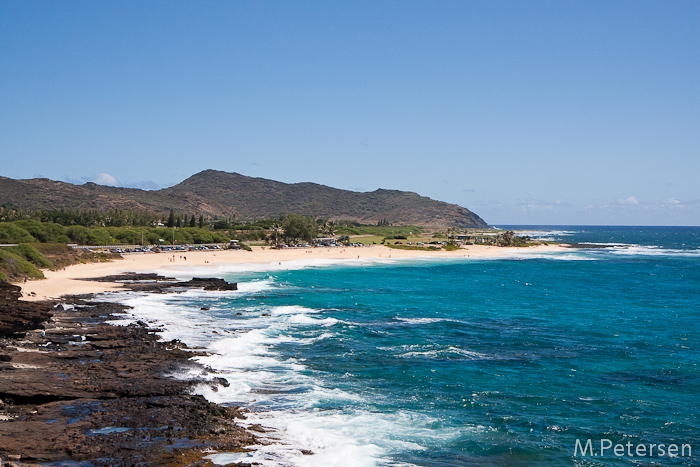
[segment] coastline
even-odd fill
[[[141,322],[126,327],[109,324],[108,320],[123,312],[124,304],[91,301],[94,294],[125,289],[117,276],[126,272],[147,273],[158,272],[176,276],[190,268],[201,270],[203,276],[214,277],[219,271],[216,267],[231,264],[244,265],[283,264],[298,261],[351,261],[359,259],[384,260],[427,258],[468,258],[507,257],[514,253],[542,253],[558,250],[559,246],[512,248],[474,246],[456,251],[412,251],[373,246],[362,248],[328,248],[273,250],[254,247],[252,252],[239,250],[150,254],[136,254],[108,263],[91,263],[75,265],[60,271],[45,271],[47,280],[25,282],[21,303],[34,307],[54,308],[53,317],[37,327],[31,328],[20,340],[4,339],[2,347],[9,362],[3,378],[4,398],[15,403],[7,407],[0,432],[1,450],[18,460],[33,462],[104,458],[117,465],[126,465],[133,460],[154,466],[165,460],[177,466],[181,457],[192,465],[199,465],[210,452],[239,452],[262,441],[257,437],[267,430],[258,425],[243,428],[233,420],[244,417],[238,407],[218,406],[201,396],[191,395],[190,389],[204,380],[177,380],[163,375],[188,365],[200,366],[190,359],[199,355],[178,342],[158,339],[158,331]],[[163,437],[162,426],[171,426],[176,412],[184,416],[181,424],[167,431],[164,443],[154,441]],[[26,442],[12,445],[16,429],[26,433]],[[149,445],[148,455],[129,453]],[[138,432],[155,440],[144,445]],[[214,378],[212,390],[224,379]],[[85,386],[82,381],[89,373],[90,385]],[[172,442],[178,447],[172,452],[168,450]],[[150,419],[160,421],[151,427]],[[58,448],[59,439],[65,446]]]
[[[246,410],[233,406],[219,406],[192,392],[194,387],[207,383],[214,390],[227,382],[217,378],[206,380],[197,374],[207,373],[208,369],[191,360],[201,354],[176,340],[166,341],[159,337],[160,330],[149,328],[143,321],[122,326],[109,323],[124,314],[129,307],[115,303],[91,300],[92,296],[64,296],[64,303],[18,301],[20,287],[6,284],[0,290],[0,306],[7,319],[0,329],[0,464],[18,467],[52,464],[123,465],[211,465],[206,459],[207,453],[246,451],[245,446],[257,443],[256,433],[265,431],[260,427],[242,428],[236,420],[244,418]],[[189,373],[188,377],[171,377],[175,374]],[[223,281],[213,281],[215,286],[224,286]]]
[[[241,250],[196,251],[169,253],[139,253],[127,255],[122,259],[104,263],[89,263],[73,265],[58,271],[43,270],[46,279],[31,281],[21,284],[23,294],[22,301],[57,300],[66,295],[94,294],[122,290],[119,283],[82,280],[108,276],[128,272],[144,273],[148,272],[167,271],[176,274],[178,270],[195,267],[213,270],[207,276],[216,275],[215,267],[230,264],[242,265],[249,264],[270,264],[296,261],[369,259],[373,260],[431,258],[466,258],[507,257],[515,253],[543,253],[561,251],[562,247],[558,245],[541,245],[529,247],[503,247],[472,245],[453,251],[433,251],[393,249],[380,245],[374,245],[366,247],[289,249],[279,250],[256,246],[252,247],[252,252]]]

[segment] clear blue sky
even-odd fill
[[[119,1],[115,2],[2,0],[0,4],[0,175],[15,178],[43,177],[82,183],[93,180],[129,186],[169,186],[207,168],[290,182],[309,181],[362,192],[382,188],[407,190],[470,208],[491,224],[579,224],[700,225],[700,1],[279,1]]]

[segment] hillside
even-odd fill
[[[322,218],[355,220],[362,223],[375,223],[383,219],[393,224],[414,225],[435,228],[454,226],[464,228],[483,228],[488,226],[479,216],[460,206],[433,200],[411,192],[381,189],[365,193],[338,189],[312,183],[300,183],[290,184],[207,169],[172,187],[155,191],[102,186],[91,183],[76,185],[44,179],[18,180],[0,177],[0,204],[27,210],[52,209],[94,209],[102,211],[113,209],[127,209],[137,211],[166,212],[173,208],[179,212],[248,219],[277,217],[292,212]]]

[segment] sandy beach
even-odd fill
[[[373,245],[368,247],[288,249],[279,250],[256,246],[252,247],[252,252],[241,250],[200,251],[126,254],[123,259],[102,263],[93,263],[73,265],[58,271],[44,270],[45,280],[29,281],[23,285],[23,300],[34,300],[57,299],[65,295],[85,294],[106,292],[118,289],[121,285],[114,283],[86,281],[80,279],[100,277],[127,272],[148,272],[172,270],[174,274],[186,267],[212,267],[212,271],[223,264],[253,264],[282,263],[292,261],[378,259],[390,259],[432,257],[446,258],[507,256],[516,253],[540,253],[557,250],[562,247],[554,245],[544,245],[526,248],[506,248],[490,246],[472,245],[456,251],[429,251],[392,249],[381,245]]]

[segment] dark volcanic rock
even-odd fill
[[[52,315],[52,306],[44,303],[30,303],[18,300],[21,296],[21,287],[5,282],[0,282],[0,337],[21,337],[28,330],[41,328],[43,322],[47,321]]]
[[[218,278],[194,278],[189,281],[180,283],[183,286],[190,288],[202,288],[207,291],[233,291],[237,290],[237,283],[229,283],[222,279]]]
[[[154,274],[150,274],[125,273],[123,274],[93,278],[81,279],[86,280],[102,282],[116,282],[133,291],[157,293],[163,293],[170,292],[177,289],[187,289],[194,288],[203,289],[207,291],[233,291],[237,290],[237,283],[229,283],[222,279],[218,278],[194,278],[188,281],[178,281],[173,278],[165,277]]]
[[[27,331],[23,339],[0,338],[0,351],[4,357],[0,363],[0,459],[20,459],[22,463],[88,462],[96,466],[210,465],[202,451],[237,451],[248,445],[257,443],[255,435],[237,425],[234,419],[243,417],[242,411],[235,407],[222,407],[208,402],[201,396],[190,395],[191,387],[201,380],[182,380],[164,376],[175,373],[195,374],[206,370],[189,360],[197,353],[186,350],[178,341],[160,342],[155,331],[142,324],[111,326],[105,322],[126,309],[123,305],[74,299],[75,308],[68,310],[57,309],[51,321],[44,325],[44,330]],[[29,307],[52,308],[46,304],[18,302]],[[206,384],[219,384],[226,381],[216,379]]]

